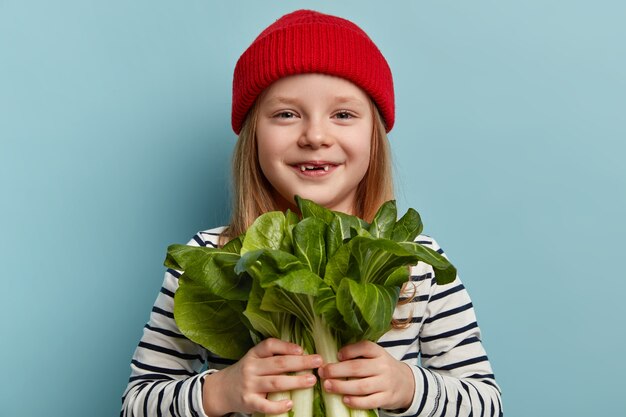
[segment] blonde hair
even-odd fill
[[[244,232],[254,221],[260,215],[269,211],[279,210],[272,194],[272,186],[263,173],[261,169],[258,157],[258,147],[256,137],[256,127],[259,110],[258,100],[256,101],[245,120],[233,153],[232,164],[232,208],[230,224],[222,235],[222,244]],[[384,123],[375,105],[372,103],[373,122],[369,167],[357,190],[357,199],[354,210],[357,216],[367,221],[371,221],[379,207],[385,202],[394,198],[391,156]]]

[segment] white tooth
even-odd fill
[[[324,165],[323,169],[324,169],[325,172],[328,172],[329,171],[329,167],[328,165]]]
[[[304,172],[306,169],[307,168],[303,165],[301,165],[300,168],[301,172]]]

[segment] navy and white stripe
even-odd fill
[[[381,411],[380,416],[435,416],[439,417],[502,416],[500,391],[481,341],[479,329],[472,304],[465,288],[458,278],[451,284],[439,287],[435,282],[433,269],[427,265],[420,263],[411,268],[409,285],[402,297],[403,303],[396,308],[394,319],[409,319],[410,325],[391,330],[377,342],[394,357],[410,365],[414,373],[416,390],[413,403],[407,410]],[[179,272],[168,270],[142,337],[131,362],[131,375],[123,399],[121,417],[170,416],[189,416],[206,417],[202,407],[202,389],[205,373],[217,371],[232,363],[211,354],[182,335],[173,318],[174,293],[178,287]],[[222,227],[198,233],[188,244],[195,246],[216,246]],[[441,249],[433,239],[427,236],[420,236],[415,240],[443,254]]]

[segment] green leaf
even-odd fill
[[[389,274],[383,285],[386,286],[392,286],[400,288],[405,283],[409,280],[410,272],[410,267],[407,265],[399,266]]]
[[[308,266],[310,271],[320,276],[324,275],[324,271],[326,264],[326,244],[325,240],[326,224],[317,218],[311,217],[302,220],[293,228],[294,253],[302,263]]]
[[[233,270],[240,257],[238,254],[214,248],[197,247],[182,245],[171,245],[168,250],[168,257],[165,264],[183,271],[188,279],[194,281],[199,285],[203,285],[207,290],[228,300],[246,300],[249,292],[251,283],[248,275],[239,275]]]
[[[171,268],[177,270],[185,270],[189,264],[206,255],[210,255],[214,252],[225,252],[239,254],[241,249],[241,238],[237,237],[228,242],[223,248],[219,248],[173,244],[168,247],[166,258],[164,264],[167,268]]]
[[[338,288],[336,296],[336,301],[337,309],[340,313],[343,319],[345,326],[339,327],[342,335],[342,339],[350,339],[358,335],[363,334],[364,330],[361,324],[356,310],[356,306],[353,300],[353,296],[351,292],[350,283],[355,283],[357,282],[350,279],[342,279]]]
[[[313,301],[311,297],[307,295],[295,294],[289,292],[279,287],[271,287],[266,289],[263,298],[261,309],[272,312],[279,313],[292,314],[306,326],[310,328],[314,318],[312,313],[314,310]]]
[[[223,251],[238,254],[240,254],[242,247],[242,236],[239,236],[235,238],[226,243],[222,249]]]
[[[369,225],[358,217],[349,215],[339,212],[334,212],[335,218],[337,218],[341,229],[341,233],[343,241],[347,239],[351,238],[351,228],[357,231],[366,231],[369,227]]]
[[[204,286],[190,280],[183,274],[179,279],[179,288],[175,294],[174,315],[177,326],[186,337],[204,347],[210,351],[222,357],[236,360],[241,358],[253,345],[253,341],[242,315],[245,303],[238,301],[227,301],[213,294]]]
[[[277,279],[272,281],[267,280],[260,284],[266,288],[273,287],[279,287],[291,293],[315,296],[319,293],[321,287],[327,286],[327,284],[317,275],[306,269],[302,269],[289,272]]]
[[[302,198],[296,195],[295,198],[298,207],[301,213],[303,218],[313,217],[317,218],[321,220],[326,224],[330,224],[334,217],[332,211],[322,206],[317,204],[310,200]]]
[[[293,271],[304,270],[308,268],[296,257],[289,253],[277,250],[260,249],[244,254],[235,267],[235,272],[240,273],[246,272],[261,283],[263,286],[270,285],[273,281],[278,279]]]
[[[391,200],[384,203],[378,210],[368,230],[371,235],[376,238],[391,238],[397,217],[397,210],[395,201]]]
[[[261,303],[265,292],[258,282],[254,280],[246,308],[244,312],[245,317],[248,319],[252,327],[257,331],[262,334],[263,338],[273,337],[277,338],[281,338],[282,334],[282,328],[285,324],[286,319],[279,313],[268,312],[261,309]]]
[[[335,329],[342,329],[345,325],[343,318],[338,309],[337,305],[335,292],[328,286],[321,286],[315,299],[314,310],[317,315],[321,315],[330,328]]]
[[[429,247],[413,242],[407,242],[403,243],[400,243],[401,246],[415,254],[419,261],[421,261],[432,266],[435,273],[435,280],[438,285],[444,285],[452,282],[456,279],[457,271],[455,267],[445,257]]]
[[[354,238],[351,242],[351,253],[359,267],[361,281],[379,284],[383,284],[394,270],[401,266],[411,265],[417,263],[418,259],[417,255],[401,246],[402,245],[387,239],[374,239],[359,236]]]
[[[397,242],[413,241],[422,231],[423,227],[421,218],[418,212],[411,208],[410,208],[401,219],[394,225],[393,232],[391,239]]]
[[[355,234],[357,234],[361,231],[365,231],[368,226],[367,224],[357,217],[338,212],[333,212],[334,217],[328,227],[326,235],[326,248],[327,257],[330,258],[340,246],[348,241],[352,237],[353,229]]]
[[[262,248],[258,250],[252,251],[247,252],[241,256],[234,269],[234,273],[241,274],[248,272],[255,276],[254,271],[260,268],[260,264],[258,260],[261,255],[264,251]]]
[[[455,267],[451,264],[445,268],[433,267],[435,275],[435,282],[439,285],[445,285],[451,283],[456,279],[457,275],[457,271]]]
[[[203,284],[212,292],[216,295],[228,300],[247,300],[251,286],[251,277],[247,274],[238,274],[233,270],[240,258],[239,254],[221,253],[217,253],[205,263],[193,263],[185,272],[187,275],[197,277],[196,280],[202,280]]]
[[[348,276],[350,269],[351,251],[352,243],[350,242],[341,246],[336,250],[334,254],[327,263],[324,277],[324,281],[336,291],[338,288],[342,279]],[[352,277],[355,279],[359,279],[359,274]]]
[[[293,314],[310,329],[312,325],[315,315],[315,297],[327,286],[322,279],[313,273],[306,269],[293,271],[276,280],[260,284],[266,289],[261,306],[263,310],[268,311]]]
[[[285,237],[286,229],[286,223],[285,215],[281,212],[275,211],[266,213],[258,217],[248,229],[245,234],[241,250],[242,255],[250,251],[262,249],[272,249],[279,250],[283,245],[283,241]]]
[[[165,267],[181,271],[186,269],[190,264],[205,256],[210,255],[218,249],[210,247],[201,247],[177,244],[168,246],[166,258],[164,262]]]
[[[366,228],[361,227],[357,228],[351,227],[350,230],[350,239],[351,239],[358,236],[372,238],[372,236]]]
[[[346,279],[341,283],[337,298],[337,304],[349,329],[343,329],[342,336],[344,342],[349,343],[364,340],[376,341],[390,329],[392,316],[397,302],[400,290],[398,287],[388,287]]]
[[[284,232],[283,239],[279,249],[286,252],[293,253],[293,228],[298,224],[299,218],[295,213],[288,209],[285,213]]]
[[[340,219],[336,216],[331,222],[328,227],[326,231],[326,237],[325,241],[326,247],[326,255],[329,260],[335,253],[338,248],[343,244],[344,240]]]

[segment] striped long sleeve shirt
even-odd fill
[[[483,346],[473,307],[467,292],[458,277],[453,283],[441,286],[436,284],[432,267],[420,262],[411,268],[410,281],[401,295],[401,301],[395,309],[394,318],[409,321],[409,326],[391,329],[377,342],[395,358],[410,365],[415,378],[415,392],[412,404],[405,410],[380,410],[380,416],[468,417],[503,416],[500,392]],[[174,416],[206,417],[202,405],[202,393],[205,374],[216,372],[233,363],[214,355],[182,335],[174,320],[174,295],[178,287],[179,272],[169,269],[165,275],[164,282],[131,362],[131,375],[122,399],[121,417]],[[216,246],[222,227],[198,233],[188,244],[196,246]],[[420,234],[416,241],[439,252],[444,253],[432,238]]]

